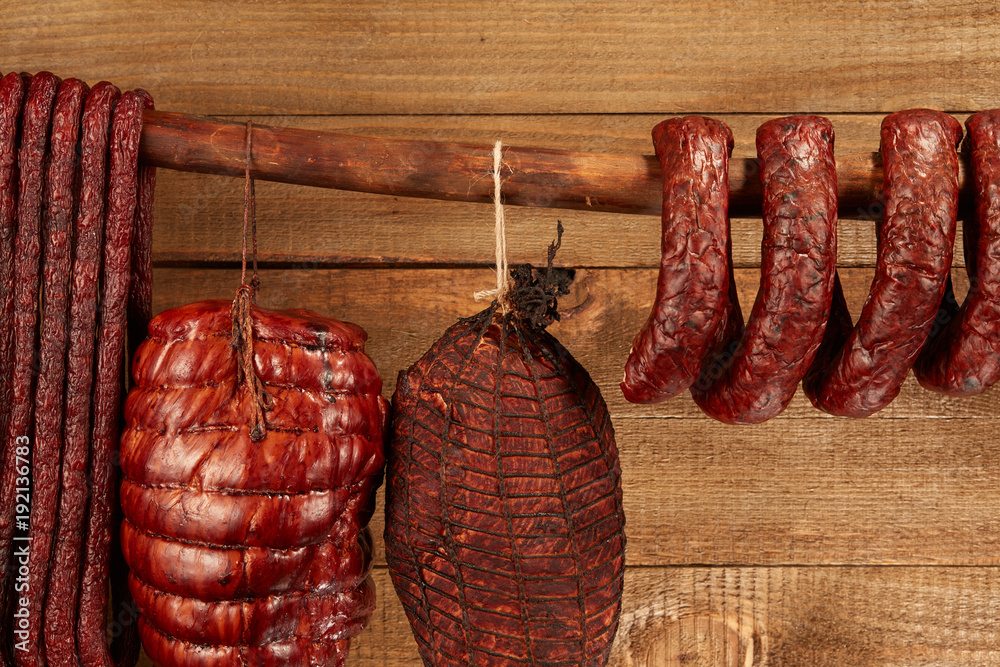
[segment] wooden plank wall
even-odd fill
[[[70,0],[64,2],[2,3],[0,70],[41,71],[150,89],[160,109],[239,118],[267,124],[385,136],[650,153],[649,129],[666,115],[708,113],[731,124],[739,156],[753,155],[753,133],[763,119],[791,112],[827,113],[836,127],[838,154],[876,150],[881,116],[904,107],[932,105],[964,118],[969,112],[1000,105],[1000,9],[986,0],[703,1],[511,0],[500,2],[389,0],[128,3]],[[579,271],[554,332],[594,375],[611,407],[621,449],[629,545],[624,609],[612,665],[914,666],[1000,664],[1000,440],[1000,393],[952,400],[926,392],[910,378],[896,402],[869,420],[827,418],[799,395],[785,414],[763,426],[730,428],[704,417],[687,395],[652,408],[626,404],[617,388],[630,342],[650,308],[658,261],[659,221],[654,217],[523,209],[508,211],[511,261],[540,261],[560,219],[567,229],[558,261]],[[398,371],[413,363],[453,320],[479,310],[470,294],[492,284],[492,214],[488,206],[372,196],[262,183],[257,188],[263,270],[261,301],[266,307],[305,307],[361,324],[370,334],[369,349],[391,394]],[[155,241],[155,311],[201,298],[231,298],[236,284],[243,183],[229,178],[161,171],[157,186]],[[371,626],[354,643],[351,665],[418,665],[414,642],[389,582],[377,537],[379,607]],[[842,211],[839,263],[854,313],[864,300],[874,261],[874,210]],[[732,221],[741,300],[750,303],[756,290],[760,221]]]

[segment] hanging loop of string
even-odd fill
[[[501,194],[502,140],[497,140],[493,149],[493,176],[494,188],[493,197],[495,220],[496,288],[477,292],[473,296],[476,301],[495,299],[505,315],[510,309],[510,293],[511,289],[507,258],[505,217]]]
[[[254,365],[252,316],[251,307],[256,301],[259,285],[257,258],[257,243],[254,183],[251,177],[252,137],[252,121],[247,121],[244,202],[244,214],[242,236],[241,284],[232,305],[232,339],[230,344],[236,351],[237,379],[239,384],[246,386],[249,396],[249,435],[252,440],[261,441],[266,433],[266,423],[263,412],[272,408],[273,402],[256,373]],[[246,278],[248,228],[252,239],[252,259],[253,275],[248,285]]]
[[[251,175],[252,147],[252,121],[248,120],[247,125],[245,147],[245,176],[244,199],[244,214],[242,236],[242,262],[241,285],[246,285],[247,247],[248,225],[251,229],[252,243],[252,258],[253,274],[250,284],[252,300],[256,302],[259,285],[257,258],[257,232],[255,198],[255,182]]]

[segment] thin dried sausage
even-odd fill
[[[35,400],[35,436],[32,448],[31,481],[33,489],[31,500],[29,537],[31,544],[28,566],[27,589],[22,596],[27,602],[27,626],[33,629],[15,654],[17,664],[22,667],[39,667],[46,664],[41,629],[53,535],[57,520],[63,416],[63,403],[67,338],[67,316],[78,139],[83,101],[88,89],[82,81],[68,78],[59,86],[52,114],[49,152],[45,183],[45,200],[43,216],[42,315],[40,329],[39,374]]]
[[[22,77],[14,72],[0,79],[0,470],[3,466],[6,452],[7,430],[13,401],[12,392],[14,284],[14,242],[18,184],[16,162],[17,136],[20,116],[26,85]],[[0,572],[0,636],[8,637],[9,578]],[[0,663],[7,665],[9,660],[5,641],[0,643]]]
[[[52,667],[75,667],[78,663],[76,641],[76,624],[79,593],[83,535],[88,493],[87,478],[90,438],[90,419],[97,304],[104,222],[104,209],[107,177],[106,168],[111,110],[120,93],[111,83],[101,82],[94,86],[85,103],[81,130],[80,189],[74,232],[73,277],[70,300],[69,335],[71,343],[67,358],[66,406],[58,529],[56,535],[45,615],[46,658]]]
[[[122,95],[116,106],[112,121],[111,154],[98,342],[93,401],[93,420],[90,471],[90,499],[80,596],[77,642],[82,666],[110,667],[112,663],[106,640],[105,616],[108,604],[109,559],[111,535],[111,504],[114,499],[114,460],[122,383],[122,369],[125,350],[125,328],[130,272],[130,249],[136,200],[136,176],[143,103],[139,95],[129,91]]]
[[[131,255],[131,273],[128,312],[128,366],[130,370],[138,346],[146,337],[148,325],[152,317],[152,260],[151,255],[153,215],[153,200],[156,170],[152,165],[140,163],[138,170],[137,194]],[[129,589],[129,570],[121,549],[119,533],[123,517],[119,503],[114,501],[113,537],[111,544],[110,567],[114,619],[110,651],[116,667],[130,667],[137,662],[141,645],[138,626],[138,611]],[[143,99],[144,109],[154,109],[153,97],[145,90],[137,89],[133,91]]]
[[[0,573],[9,587],[15,527],[16,505],[17,491],[31,476],[19,473],[28,472],[27,456],[17,457],[28,449],[34,416],[34,392],[37,370],[37,336],[41,208],[45,157],[52,107],[60,79],[46,71],[31,77],[22,119],[22,136],[18,156],[19,179],[17,221],[14,260],[14,360],[12,374],[13,398],[7,432],[3,471],[0,481]],[[27,531],[27,521],[18,518],[17,531]]]

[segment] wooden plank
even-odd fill
[[[1000,565],[1000,520],[995,511],[1000,482],[1000,449],[995,443],[997,420],[870,420],[865,422],[806,420],[735,429],[713,422],[673,422],[619,419],[615,423],[623,459],[623,484],[629,543],[628,562],[637,565],[686,564],[749,564],[782,565],[891,564]]]
[[[481,205],[340,192],[259,181],[257,195],[262,260],[282,266],[487,264],[495,260],[491,207]],[[506,143],[564,149],[651,153],[650,130],[663,117],[652,115],[602,116],[398,117],[264,117],[254,120],[273,125],[374,136],[443,141],[489,142],[501,136]],[[155,256],[159,265],[237,260],[242,217],[242,181],[231,178],[160,170],[156,201]],[[566,242],[558,261],[576,267],[657,267],[660,260],[660,225],[658,217],[594,212],[507,207],[509,255],[514,261],[528,260],[551,239],[558,219],[566,226]],[[873,266],[875,257],[874,221],[883,213],[877,203],[869,207],[841,211],[838,258],[839,266]],[[880,115],[833,115],[839,153],[878,150]],[[760,219],[737,219],[732,222],[734,261],[741,268],[760,265]],[[734,155],[753,156],[755,130],[769,115],[732,115],[719,117],[732,127],[736,143]],[[960,251],[957,264],[965,265]]]
[[[694,565],[901,565],[1000,566],[1000,521],[995,508],[1000,486],[1000,448],[995,437],[1000,420],[870,420],[863,422],[820,420],[775,421],[763,426],[735,428],[706,420],[673,421],[621,418],[614,419],[622,467],[628,563],[635,566]],[[383,562],[383,491],[372,524],[377,562]]]
[[[996,599],[1000,592],[1000,577],[997,569],[907,568],[695,568],[687,569],[629,569],[626,579],[624,611],[611,662],[618,666],[660,665],[668,667],[779,666],[879,667],[982,666],[997,664],[999,660]]]
[[[995,568],[627,568],[621,621],[609,664],[614,667],[738,667],[755,666],[868,667],[993,666],[1000,660],[1000,614],[995,603],[1000,595],[1000,572]],[[378,605],[372,625],[352,641],[351,666],[371,665],[398,666],[420,664],[416,645],[385,570],[375,570]]]
[[[471,315],[485,307],[472,301],[471,293],[495,284],[495,277],[489,269],[450,268],[446,269],[399,269],[267,270],[262,276],[261,305],[272,308],[302,307],[358,323],[370,334],[368,349],[382,375],[386,393],[394,390],[396,374],[416,361],[445,330],[459,318]],[[646,319],[654,296],[656,272],[650,269],[627,270],[578,270],[572,293],[561,301],[562,320],[550,329],[593,375],[616,417],[667,418],[702,418],[702,413],[686,393],[656,406],[638,406],[625,402],[618,388],[632,339]],[[1000,394],[993,390],[972,398],[948,397],[924,390],[910,377],[896,401],[872,418],[990,418],[1000,415]],[[238,283],[238,270],[163,268],[156,271],[154,279],[155,310],[208,298],[232,298]],[[865,269],[845,269],[841,273],[851,310],[856,316],[866,295],[873,272]],[[800,391],[780,419],[831,418],[815,410]],[[757,270],[743,269],[736,272],[741,302],[749,306],[753,301],[759,279]],[[966,284],[964,274],[953,272],[961,296]],[[535,258],[543,260],[541,248]]]
[[[809,5],[790,0],[739,3],[642,0],[625,5],[609,0],[570,4],[556,0],[527,0],[471,7],[465,1],[373,3],[361,0],[326,3],[179,2],[115,4],[90,0],[13,4],[5,9],[0,44],[4,70],[52,70],[64,76],[77,75],[92,83],[107,77],[124,87],[149,87],[163,108],[192,113],[219,114],[271,112],[304,114],[381,113],[506,113],[741,112],[834,111],[873,112],[918,105],[970,111],[1000,105],[1000,95],[991,84],[1000,74],[995,55],[1000,36],[995,6],[986,0],[957,3],[870,2],[845,0]]]

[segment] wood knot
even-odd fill
[[[737,614],[706,613],[675,616],[660,615],[639,620],[627,629],[625,636],[619,638],[622,655],[621,664],[641,667],[751,667],[761,657],[757,654],[762,641],[749,619],[743,619],[742,624]]]

